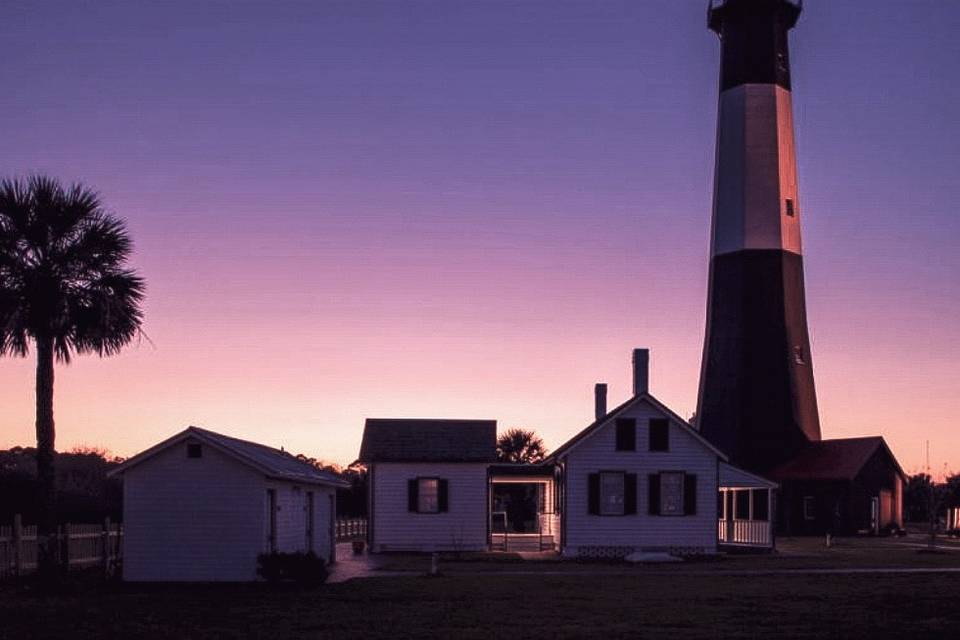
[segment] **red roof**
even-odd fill
[[[853,480],[860,472],[872,456],[881,448],[889,455],[899,472],[904,474],[881,436],[824,440],[812,443],[792,459],[766,474],[770,478],[780,481],[787,480]]]

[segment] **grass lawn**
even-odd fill
[[[903,539],[840,539],[828,550],[821,539],[781,539],[776,554],[760,556],[729,556],[715,561],[643,566],[565,561],[523,561],[517,556],[484,555],[472,560],[443,560],[444,577],[381,577],[327,585],[314,589],[274,588],[267,585],[135,586],[80,582],[72,595],[42,598],[9,584],[0,586],[0,638],[134,638],[361,638],[578,638],[585,637],[756,638],[942,638],[960,638],[960,574],[783,574],[729,575],[729,571],[835,568],[913,567],[960,567],[960,542],[941,540],[939,554],[917,553],[926,540],[913,536]],[[385,569],[425,571],[430,560],[425,556],[381,556]]]
[[[940,536],[937,542],[938,554],[924,553],[927,540],[924,536],[909,536],[905,538],[836,538],[828,549],[823,538],[782,538],[777,541],[777,553],[767,554],[727,555],[719,559],[680,563],[635,566],[563,560],[549,554],[542,559],[523,561],[518,554],[501,553],[465,554],[459,558],[447,553],[441,559],[441,571],[453,575],[487,572],[543,571],[552,573],[558,570],[587,573],[623,573],[633,575],[639,572],[667,572],[716,571],[720,572],[766,570],[869,568],[919,568],[960,567],[960,541]],[[380,555],[382,570],[427,572],[430,561],[429,556],[412,554]]]
[[[309,590],[275,589],[262,585],[228,586],[88,588],[74,595],[45,598],[23,594],[11,587],[0,587],[0,638],[74,638],[99,637],[150,638],[214,637],[231,638],[405,638],[409,637],[492,638],[668,637],[673,638],[825,638],[891,637],[955,638],[960,616],[957,595],[958,575],[902,575],[760,576],[748,578],[719,575],[695,576],[610,575],[606,576],[503,576],[375,578],[325,586]]]

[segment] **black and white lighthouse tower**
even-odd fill
[[[713,0],[709,5],[708,27],[719,35],[722,49],[708,309],[697,418],[700,432],[730,456],[732,462],[760,473],[772,469],[821,437],[806,317],[800,224],[803,211],[798,194],[792,111],[788,36],[801,14],[801,0]]]

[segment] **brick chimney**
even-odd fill
[[[597,383],[595,386],[595,416],[596,420],[602,419],[607,413],[607,384],[603,383]]]
[[[638,396],[649,392],[649,349],[643,348],[638,348],[633,350],[633,388],[634,396]]]

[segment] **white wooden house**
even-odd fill
[[[770,549],[773,545],[772,503],[776,483],[728,465],[725,456],[688,424],[648,392],[648,350],[634,351],[634,395],[609,413],[606,408],[606,384],[596,386],[596,420],[556,450],[543,465],[495,465],[495,421],[449,420],[367,420],[360,458],[370,466],[369,538],[372,551],[409,550],[557,550],[570,557],[623,557],[636,552],[655,551],[683,554],[715,553],[721,544]]]
[[[283,451],[191,426],[185,430],[131,458],[110,473],[123,478],[123,578],[130,581],[255,581],[258,556],[264,552],[312,552],[332,563],[335,559],[336,488],[349,486],[331,473],[323,472]]]
[[[368,465],[368,541],[372,551],[486,550],[488,544],[488,468],[495,459],[496,421],[481,420],[368,419],[365,425],[359,459]]]

